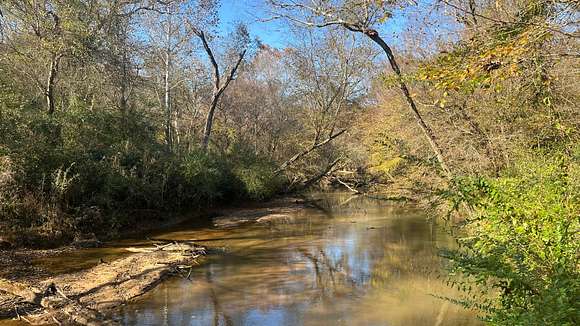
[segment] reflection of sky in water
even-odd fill
[[[460,309],[429,296],[429,292],[442,292],[450,290],[428,274],[439,269],[439,259],[434,255],[437,236],[431,232],[431,226],[420,212],[403,210],[365,199],[351,201],[345,206],[338,205],[348,197],[337,195],[326,198],[331,209],[324,215],[314,210],[292,223],[269,226],[251,225],[229,231],[231,239],[222,243],[232,250],[224,255],[210,257],[208,263],[193,269],[191,282],[181,279],[170,280],[144,296],[142,300],[127,306],[119,316],[126,325],[433,325],[440,319],[440,325],[476,325],[473,317]],[[213,230],[192,230],[197,237],[204,231],[203,238],[211,239]],[[224,231],[220,230],[215,237],[224,237]]]
[[[344,257],[348,257],[348,269],[350,272],[350,278],[358,285],[366,283],[370,277],[370,273],[372,266],[372,262],[367,251],[361,251],[358,249],[362,245],[359,237],[362,235],[353,227],[349,227],[348,229],[339,231],[346,231],[341,233],[339,238],[330,240],[324,249],[325,253],[330,260],[332,265],[337,266],[341,263]]]
[[[291,325],[295,325],[299,324],[299,320],[297,315],[293,314],[286,310],[274,309],[267,311],[254,310],[247,312],[246,316],[241,324],[248,325],[284,325],[282,324]]]

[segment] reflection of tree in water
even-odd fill
[[[225,311],[222,307],[216,294],[211,277],[211,273],[207,272],[206,275],[206,279],[209,286],[207,286],[209,294],[208,295],[212,304],[213,308],[213,326],[219,326],[221,317],[223,316],[224,324],[226,326],[232,326],[233,322],[231,318]]]
[[[306,249],[300,248],[297,250],[312,264],[315,275],[315,281],[316,279],[315,287],[320,290],[319,294],[319,298],[325,298],[333,295],[337,287],[335,276],[337,269],[328,259],[323,251],[321,250],[313,254]]]
[[[432,234],[426,224],[416,224],[406,221],[407,222],[398,223],[385,230],[385,240],[382,244],[381,257],[375,257],[374,262],[374,268],[372,269],[371,284],[374,287],[383,287],[391,285],[394,282],[399,282],[411,278],[429,278],[439,273],[441,266],[441,261],[436,253],[437,249],[434,239],[431,238]]]
[[[332,230],[335,234],[328,236],[330,243],[314,249],[300,249],[301,254],[311,262],[318,286],[323,294],[331,296],[338,286],[362,289],[369,288],[396,286],[398,282],[416,278],[431,279],[437,276],[442,263],[436,254],[437,231],[435,225],[425,222],[424,218],[395,217],[385,220],[371,219],[367,222],[371,227],[344,224],[339,224]],[[387,209],[382,208],[381,202],[361,197],[354,198],[340,194],[333,196],[327,196],[318,204],[333,207],[334,218],[338,219],[346,217],[353,218],[367,215],[380,216],[390,216],[391,212]],[[332,238],[350,239],[352,247],[335,242]],[[359,219],[358,224],[366,223]],[[376,223],[377,227],[372,226]]]
[[[204,325],[261,325],[298,324],[325,325],[327,321],[350,321],[354,324],[378,324],[388,320],[391,325],[432,325],[436,321],[446,325],[458,325],[461,314],[433,298],[428,293],[445,294],[445,286],[433,277],[440,264],[436,254],[436,241],[441,241],[433,226],[425,222],[425,216],[412,210],[388,208],[381,202],[356,198],[344,203],[343,208],[333,207],[325,213],[307,210],[305,216],[272,225],[251,225],[215,234],[219,239],[228,239],[228,252],[208,257],[209,261],[193,271],[191,285],[176,287],[169,295],[169,319],[176,322],[194,319]],[[329,202],[333,205],[351,197],[329,195]],[[188,303],[171,307],[172,303]],[[160,313],[158,322],[164,321]]]

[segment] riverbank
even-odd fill
[[[139,241],[139,247],[119,248],[113,258],[102,257],[92,261],[83,261],[83,270],[77,270],[76,266],[69,266],[70,272],[55,273],[35,262],[54,256],[72,255],[90,248],[81,248],[71,245],[54,249],[36,250],[28,249],[6,250],[0,251],[0,265],[5,266],[0,272],[0,318],[17,318],[23,315],[33,315],[34,320],[54,322],[53,317],[59,320],[65,318],[62,314],[68,309],[77,309],[66,300],[60,303],[60,311],[50,311],[41,304],[43,293],[51,284],[55,284],[61,293],[61,298],[75,298],[75,304],[90,310],[82,312],[80,318],[92,322],[102,317],[101,310],[108,310],[133,299],[147,292],[169,275],[174,274],[179,270],[178,266],[192,266],[206,249],[199,247],[192,241],[180,241],[175,251],[168,251],[164,243],[173,244],[159,239],[153,240],[154,234],[171,228],[178,229],[182,226],[200,222],[199,213],[186,219],[185,215],[165,221],[162,226],[144,225],[122,236],[145,240]],[[214,228],[230,228],[246,223],[270,221],[274,219],[284,218],[310,205],[303,198],[285,197],[262,203],[250,203],[236,207],[209,210],[204,213]],[[89,318],[87,313],[95,310],[98,314]],[[190,248],[180,248],[184,244]],[[147,252],[134,253],[143,250]]]
[[[84,325],[112,325],[116,323],[105,318],[104,312],[127,302],[145,293],[168,276],[177,273],[183,268],[191,268],[198,263],[197,259],[205,254],[205,248],[188,242],[159,244],[148,248],[126,248],[130,252],[139,252],[124,258],[109,262],[102,261],[97,266],[83,271],[46,278],[19,282],[0,278],[0,288],[9,295],[17,297],[18,303],[14,303],[13,312],[18,318],[31,324],[74,323]],[[24,303],[27,307],[22,307],[19,303]]]

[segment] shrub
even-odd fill
[[[482,310],[485,319],[493,325],[577,325],[580,321],[580,280],[578,270],[578,253],[580,249],[578,234],[580,227],[580,157],[561,154],[538,153],[524,158],[504,176],[494,179],[475,178],[458,180],[454,198],[456,205],[466,204],[473,210],[462,231],[466,235],[460,238],[461,249],[444,253],[452,262],[452,271],[470,277],[486,293],[497,293],[499,298],[487,299],[477,296],[462,302],[467,305]]]
[[[12,162],[8,156],[0,156],[0,217],[4,217],[0,220],[11,220],[16,213],[17,191],[17,186],[15,180],[15,174]],[[3,222],[9,224],[9,222],[5,221]]]
[[[256,200],[262,200],[270,198],[276,194],[281,189],[282,179],[275,172],[275,167],[273,164],[266,162],[256,162],[247,166],[238,167],[234,172],[237,178],[241,181],[245,193],[249,199]]]
[[[182,172],[185,179],[186,196],[199,203],[210,202],[220,199],[231,197],[236,189],[239,189],[239,182],[232,173],[226,161],[220,159],[216,156],[210,155],[200,151],[194,151],[185,157],[181,165]]]
[[[272,165],[237,143],[224,153],[208,153],[196,150],[182,156],[171,153],[158,138],[159,132],[151,119],[138,111],[122,114],[117,110],[102,109],[91,111],[79,104],[49,116],[33,104],[20,106],[8,106],[9,102],[0,103],[0,214],[0,231],[5,232],[9,229],[22,236],[29,235],[23,242],[34,243],[35,235],[49,241],[50,235],[63,239],[71,239],[78,233],[93,233],[108,235],[143,218],[157,218],[168,212],[211,205],[217,202],[239,199],[266,199],[275,193],[279,184]]]

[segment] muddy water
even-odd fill
[[[158,232],[149,236],[171,239],[193,239],[216,250],[202,264],[191,271],[190,279],[178,278],[170,279],[136,301],[115,312],[112,317],[126,325],[416,325],[480,325],[473,314],[434,296],[453,297],[457,295],[443,283],[442,262],[437,256],[438,248],[453,246],[453,242],[445,232],[427,220],[423,212],[406,205],[391,204],[362,197],[352,197],[348,194],[336,193],[314,195],[322,209],[306,209],[290,216],[257,224],[250,224],[224,229],[215,228],[208,225],[182,225],[172,230]],[[149,243],[142,237],[109,244],[104,248],[81,250],[37,259],[33,263],[54,274],[92,267],[102,260],[108,261],[127,254],[123,247]],[[0,325],[20,325],[0,320]]]
[[[441,261],[436,255],[438,247],[448,246],[453,243],[445,233],[426,220],[424,213],[408,207],[362,198],[349,198],[349,194],[327,194],[318,196],[322,210],[309,209],[280,220],[228,229],[198,228],[164,233],[163,238],[180,239],[196,239],[212,248],[220,248],[222,252],[210,255],[205,263],[191,271],[190,279],[176,278],[168,281],[147,294],[140,300],[124,307],[113,316],[126,325],[480,325],[472,314],[432,295],[444,296],[455,295],[440,280]]]

